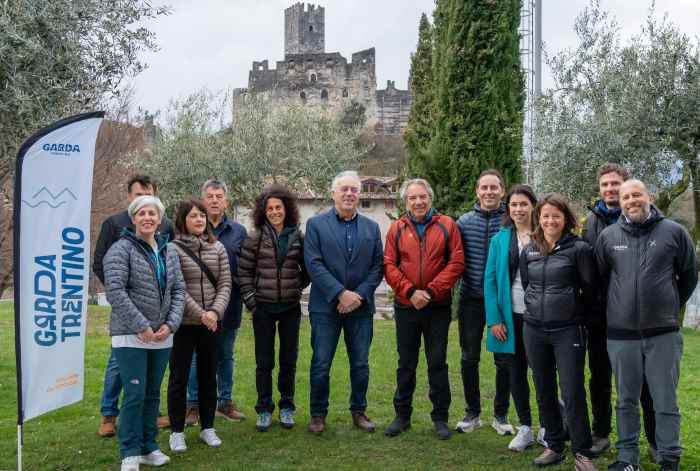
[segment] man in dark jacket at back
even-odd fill
[[[106,367],[103,388],[103,394],[101,402],[101,421],[98,431],[99,436],[110,437],[116,433],[116,418],[119,413],[118,400],[122,389],[122,385],[115,357],[112,352]],[[134,229],[133,224],[126,209],[109,217],[102,224],[96,245],[93,260],[93,271],[103,285],[104,283],[103,259],[111,245],[119,239],[125,228]],[[134,175],[127,183],[127,200],[129,204],[139,196],[150,195],[156,195],[156,184],[148,175]],[[167,234],[169,240],[175,238],[171,221],[164,216],[159,229],[160,234]],[[167,417],[159,417],[159,426],[168,426]]]
[[[484,329],[486,324],[483,289],[485,268],[490,240],[500,229],[505,207],[502,202],[505,192],[505,183],[499,171],[492,169],[482,171],[476,183],[476,193],[478,201],[473,210],[461,216],[457,222],[461,235],[465,257],[465,269],[461,279],[459,310],[459,331],[462,354],[461,361],[461,369],[466,405],[466,413],[463,419],[457,423],[456,430],[460,432],[470,432],[481,426],[480,416],[481,412],[479,378],[479,362]],[[494,418],[491,425],[500,435],[513,434],[515,429],[508,422],[508,415],[510,388],[509,378],[510,354],[493,353],[496,367],[496,393],[494,401]]]
[[[587,317],[588,347],[588,360],[590,373],[589,390],[593,420],[592,427],[593,453],[598,455],[606,451],[610,446],[611,419],[612,413],[611,405],[612,371],[608,357],[605,312],[605,300],[603,296],[598,296],[593,311]],[[605,163],[597,169],[597,179],[600,198],[595,202],[582,225],[582,237],[591,247],[595,247],[599,235],[607,227],[618,222],[621,212],[619,201],[619,189],[623,182],[629,178],[629,173],[624,167],[614,163]],[[645,429],[647,422],[646,404],[642,393],[642,403],[645,408]],[[654,437],[649,437],[650,444]]]
[[[680,414],[677,401],[677,392],[683,343],[680,331],[680,311],[698,284],[697,260],[692,240],[684,227],[664,217],[650,202],[651,198],[645,185],[640,180],[627,180],[620,188],[620,201],[623,215],[619,223],[607,227],[598,238],[596,251],[599,269],[607,289],[607,346],[617,389],[617,405],[616,409],[618,461],[608,468],[613,470],[634,471],[639,469],[639,402],[643,381],[647,382],[654,406],[656,421],[657,458],[663,471],[678,470],[682,450],[680,444]]]

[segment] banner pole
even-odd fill
[[[18,449],[17,458],[17,470],[22,471],[22,453],[23,447],[22,425],[18,423],[17,430],[17,451]]]

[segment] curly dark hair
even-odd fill
[[[267,221],[266,212],[266,206],[269,198],[276,198],[282,201],[285,209],[285,215],[284,226],[295,226],[299,225],[300,217],[296,195],[286,186],[279,184],[271,184],[263,189],[261,193],[256,197],[251,215],[254,226],[259,229],[263,227]]]
[[[175,219],[175,232],[179,235],[189,235],[186,224],[186,219],[189,213],[195,208],[202,212],[206,215],[207,221],[204,233],[206,235],[207,241],[211,243],[217,240],[212,231],[208,214],[203,201],[198,198],[191,198],[191,199],[180,202],[177,207]]]

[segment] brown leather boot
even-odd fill
[[[115,436],[116,432],[116,417],[112,416],[102,416],[101,418],[100,425],[98,429],[98,435],[102,437],[111,437]]]
[[[353,412],[352,414],[353,424],[358,428],[366,432],[371,433],[375,431],[375,425],[367,416],[364,412]]]
[[[186,411],[185,424],[187,426],[191,426],[196,425],[199,421],[199,410],[198,406],[189,406]]]
[[[325,417],[321,416],[312,416],[307,430],[311,433],[318,434],[322,433],[325,429]]]

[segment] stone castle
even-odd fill
[[[247,89],[240,88],[234,91],[234,103],[245,98],[248,93],[265,94],[274,100],[285,101],[298,101],[310,106],[328,106],[339,111],[354,102],[361,104],[365,109],[367,124],[381,135],[400,135],[406,129],[411,103],[410,91],[396,89],[394,81],[388,81],[386,89],[377,91],[375,68],[375,49],[371,48],[353,53],[350,62],[338,52],[325,52],[325,8],[310,4],[298,3],[285,10],[285,29],[284,60],[276,62],[275,68],[270,68],[268,60],[254,61],[249,76]]]

